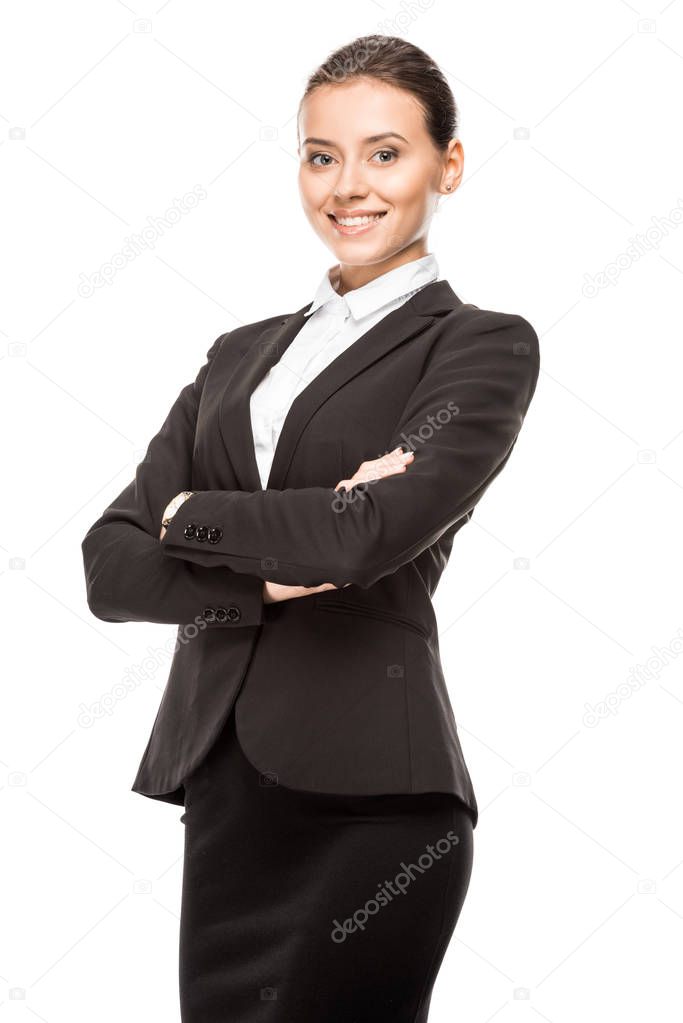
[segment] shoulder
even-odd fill
[[[538,334],[530,322],[523,315],[482,308],[469,303],[460,303],[441,317],[436,349],[432,354],[431,365],[433,372],[438,374],[439,370],[452,373],[458,377],[467,376],[470,380],[495,381],[503,388],[526,394],[530,400],[534,393],[540,369],[540,350]]]
[[[526,341],[538,350],[539,342],[537,332],[529,321],[519,314],[499,311],[479,307],[470,303],[461,303],[443,318],[443,333],[448,337],[468,337],[475,338],[489,335],[502,339],[507,343],[515,337],[522,341]]]
[[[447,349],[469,350],[494,359],[500,359],[509,364],[510,356],[522,356],[532,375],[538,375],[540,360],[540,344],[538,335],[532,324],[523,315],[482,308],[470,303],[461,303],[443,317],[441,321],[440,344]]]

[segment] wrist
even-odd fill
[[[180,507],[188,498],[192,496],[194,492],[190,491],[183,491],[177,495],[169,502],[164,511],[162,518],[162,527],[168,527],[172,519]]]

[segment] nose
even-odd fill
[[[342,200],[365,197],[368,193],[368,188],[365,179],[365,161],[351,162],[346,161],[340,169],[335,183],[334,192],[336,198]]]

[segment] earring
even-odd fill
[[[446,187],[447,190],[450,191],[452,186],[449,183]]]

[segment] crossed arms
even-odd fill
[[[181,392],[130,483],[89,530],[82,543],[89,605],[94,614],[108,621],[140,620],[177,623],[191,621],[204,604],[233,602],[241,608],[240,626],[261,622],[263,580],[305,586],[357,584],[365,589],[417,556],[473,508],[509,458],[535,390],[539,369],[539,341],[530,323],[518,316],[480,310],[435,345],[425,370],[389,440],[388,451],[401,444],[416,453],[408,471],[342,492],[325,487],[248,492],[215,490],[195,492],[174,516],[162,541],[158,539],[162,513],[171,497],[190,486],[197,410],[206,373],[223,337],[214,342],[195,381]],[[199,542],[189,525],[209,527],[213,542]]]

